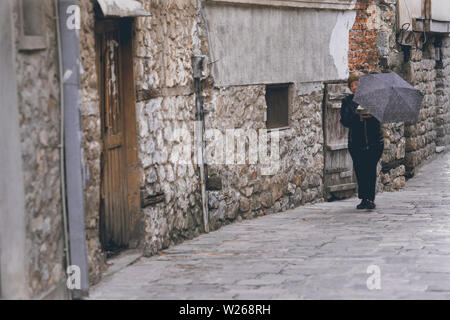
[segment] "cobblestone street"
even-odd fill
[[[376,200],[377,208],[373,210],[355,210],[358,199],[354,197],[344,201],[313,204],[251,220],[245,220],[228,225],[217,231],[205,234],[164,251],[160,255],[149,258],[135,256],[121,268],[114,265],[101,282],[90,290],[90,299],[450,299],[450,153],[446,153],[423,165],[407,183],[404,191],[379,193]],[[379,266],[381,289],[369,290],[367,283],[372,274],[367,272],[371,265]]]

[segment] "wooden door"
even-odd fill
[[[135,95],[132,54],[132,22],[127,20],[104,20],[96,22],[96,34],[97,66],[99,81],[101,113],[101,130],[103,143],[101,165],[101,195],[100,218],[100,237],[104,250],[110,250],[127,247],[132,237],[140,210],[139,198],[136,123],[135,106]]]
[[[340,122],[341,101],[346,95],[347,84],[341,83],[325,84],[323,109],[324,147],[325,164],[324,169],[324,194],[326,200],[341,199],[351,197],[357,188],[356,179],[353,170],[353,165],[351,157],[348,151],[348,129],[343,126]]]

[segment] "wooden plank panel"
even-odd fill
[[[102,107],[102,137],[104,145],[104,163],[102,163],[102,183],[104,187],[103,202],[105,203],[104,210],[101,214],[104,220],[104,230],[101,230],[104,248],[108,248],[112,246],[122,246],[126,245],[126,231],[123,229],[127,227],[124,222],[126,215],[126,183],[124,183],[126,174],[123,163],[125,160],[124,154],[123,123],[123,105],[121,99],[120,72],[120,40],[118,27],[117,23],[109,21],[104,21],[96,27],[98,32],[103,32],[99,37],[102,52],[99,65],[101,77],[102,99],[101,103]]]
[[[326,168],[325,171],[326,174],[338,173],[342,172],[347,171],[347,167],[338,167],[334,168]]]
[[[346,149],[348,149],[348,143],[344,142],[346,143],[329,144],[326,147],[327,150],[334,151]]]
[[[123,247],[128,245],[130,238],[130,233],[139,219],[140,207],[139,175],[135,102],[135,91],[133,65],[132,32],[132,20],[121,19],[116,21],[105,20],[96,22],[98,56],[97,63],[101,92],[100,96],[101,100],[102,137],[103,145],[101,173],[102,177],[101,185],[102,185],[101,238],[103,247]]]
[[[136,93],[134,77],[133,50],[132,20],[122,20],[121,37],[122,56],[121,61],[121,70],[125,71],[121,74],[123,98],[124,112],[124,121],[126,129],[124,132],[124,136],[126,148],[125,152],[127,177],[126,183],[128,188],[127,193],[127,206],[128,210],[127,229],[129,232],[128,237],[139,238],[137,225],[139,221],[141,211],[140,202],[140,186],[139,188],[140,172],[138,154],[137,125],[136,127],[136,110],[135,101]]]
[[[323,107],[324,119],[324,139],[325,145],[324,150],[325,156],[324,179],[324,191],[327,198],[332,197],[343,198],[351,196],[355,186],[353,174],[352,162],[348,150],[347,135],[348,137],[348,129],[342,126],[340,122],[340,111],[341,101],[346,93],[346,84],[342,83],[327,84],[325,88]]]
[[[339,174],[340,178],[344,178],[351,177],[353,175],[353,171],[351,170],[347,170],[349,171],[344,171]]]
[[[357,184],[355,183],[346,183],[348,184],[344,184],[329,186],[328,188],[329,192],[332,192],[343,191],[356,189]]]

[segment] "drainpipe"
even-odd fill
[[[64,138],[64,94],[62,81],[60,81],[60,104],[61,108],[60,115],[61,113],[60,130],[60,162],[61,198],[63,217],[63,227],[64,243],[65,269],[71,265],[70,256],[70,252],[69,243],[67,213],[66,204],[65,171],[65,157],[64,153],[65,149]],[[62,51],[60,39],[60,22],[58,8],[58,0],[54,0],[54,7],[56,18],[57,41],[58,51],[58,58],[60,74],[60,79],[62,79],[62,69],[63,71],[62,62],[62,57],[61,55]],[[72,295],[70,290],[68,290],[68,296],[70,301],[72,299]]]
[[[64,139],[62,140],[63,152],[62,164],[64,167],[62,173],[63,181],[63,196],[62,201],[68,201],[63,206],[64,221],[66,225],[65,230],[69,234],[65,241],[70,245],[66,250],[67,256],[66,261],[73,267],[68,279],[73,280],[71,290],[72,298],[77,299],[87,296],[89,287],[86,248],[85,223],[83,191],[83,171],[81,141],[81,113],[79,92],[80,88],[80,60],[79,37],[79,6],[77,0],[60,0],[55,2],[58,15],[58,38],[60,50],[60,81],[62,88],[61,92],[62,132]]]
[[[206,181],[205,172],[204,155],[205,153],[203,136],[204,130],[204,117],[203,102],[201,94],[201,81],[202,73],[205,57],[201,56],[193,56],[192,60],[194,83],[196,112],[195,129],[195,134],[197,157],[197,163],[199,167],[200,173],[202,204],[202,209],[204,226],[204,230],[207,234],[209,231],[209,225],[208,200],[206,190]]]

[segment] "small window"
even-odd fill
[[[46,48],[46,44],[44,32],[44,23],[42,7],[43,1],[29,0],[19,0],[19,7],[20,31],[19,50],[38,50]]]
[[[289,125],[289,84],[283,84],[279,85],[267,85],[266,88],[266,95],[265,95],[267,107],[266,120],[266,126],[268,129],[288,127]]]

